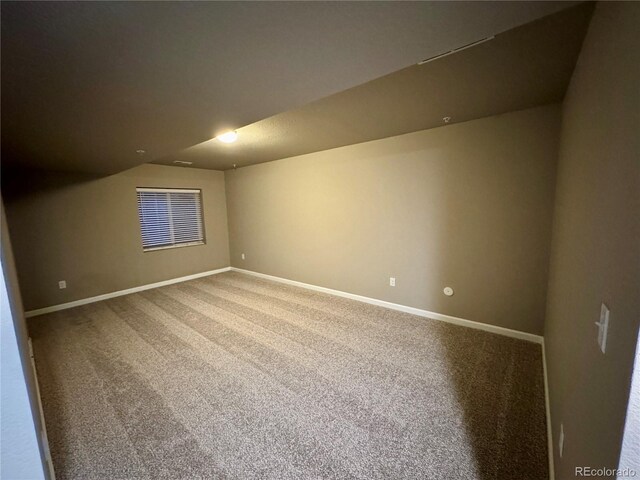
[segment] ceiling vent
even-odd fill
[[[495,36],[491,36],[473,42],[458,48],[434,56],[426,59],[418,63],[418,65],[422,65],[430,62],[439,58],[442,58],[469,48],[473,47],[491,40],[495,38]]]

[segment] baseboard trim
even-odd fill
[[[70,302],[37,309],[25,312],[27,318],[67,309],[112,298],[130,294],[146,290],[183,282],[199,278],[230,271],[232,267],[226,267],[218,269],[199,273],[158,282],[100,295]]]
[[[539,344],[543,344],[543,337],[538,335],[483,323],[443,314],[394,303],[328,288],[309,284],[280,277],[234,267],[231,267],[230,270],[274,281],[307,289],[321,292],[391,309],[449,323],[485,331],[532,342]]]
[[[549,471],[549,480],[555,480],[554,463],[554,448],[552,427],[550,403],[549,385],[546,355],[546,344],[543,338],[542,347],[543,375],[544,381],[545,401],[547,432],[548,453]]]
[[[35,386],[35,395],[39,413],[41,427],[40,436],[44,453],[48,474],[48,480],[55,480],[55,474],[48,438],[45,419],[42,404],[37,371],[32,341],[31,337],[28,337],[29,356],[31,364]]]

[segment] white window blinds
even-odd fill
[[[204,232],[202,216],[201,190],[171,189],[137,188],[137,197],[143,249],[145,251],[172,247],[204,244]]]

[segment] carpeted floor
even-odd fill
[[[544,479],[548,477],[541,346],[230,272],[32,318],[30,324],[48,433],[57,479],[344,479]]]

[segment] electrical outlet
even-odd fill
[[[241,259],[244,260],[245,260],[245,255],[243,252],[241,255]]]
[[[396,281],[395,277],[390,277],[389,280],[389,285],[393,287],[397,286],[396,285]]]
[[[594,322],[598,327],[598,344],[603,354],[604,354],[606,350],[607,332],[608,334],[609,318],[610,312],[606,304],[602,303],[601,306],[600,318],[598,322]]]
[[[59,289],[66,289],[67,287],[66,281],[63,280],[58,282]]]
[[[564,445],[565,437],[563,424],[561,423],[560,427],[560,431],[558,443],[559,453],[560,458],[562,458],[563,454]]]

